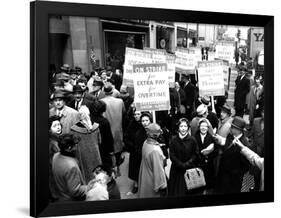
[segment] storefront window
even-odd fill
[[[140,33],[141,34],[135,33],[121,33],[113,32],[107,31],[109,32],[105,32],[105,64],[106,66],[110,66],[114,69],[113,70],[117,69],[121,69],[122,70],[124,62],[125,52],[125,48],[128,47],[132,48],[143,49],[145,46],[145,35]]]
[[[172,51],[172,38],[174,29],[168,27],[162,26],[157,26],[156,34],[157,42],[157,49],[165,49],[169,52]]]
[[[187,48],[187,30],[177,29],[177,47]]]

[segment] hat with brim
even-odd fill
[[[203,104],[202,104],[198,106],[196,111],[197,113],[197,115],[201,116],[206,113],[208,109],[207,105]]]
[[[73,93],[83,93],[85,90],[82,89],[80,85],[76,85],[74,86],[73,87]]]
[[[103,86],[104,85],[103,81],[99,78],[96,78],[93,82],[93,86]]]
[[[209,96],[204,96],[201,98],[201,102],[206,105],[208,106],[210,104],[210,100]]]
[[[231,115],[231,108],[228,104],[224,104],[221,108],[221,110],[225,112],[230,115]]]
[[[113,89],[112,85],[109,84],[105,86],[103,90],[106,96],[107,95],[111,95],[113,93]]]
[[[146,128],[146,132],[149,138],[150,137],[154,138],[158,136],[162,133],[162,132],[161,128],[158,124],[154,123],[149,124]]]
[[[238,116],[234,117],[234,118],[232,122],[231,127],[233,127],[242,131],[244,131],[246,126],[246,123],[244,119]]]
[[[57,90],[59,91],[55,91],[51,96],[50,99],[53,100],[58,98],[65,99],[66,97],[65,92],[64,92],[60,90]]]
[[[66,72],[62,72],[57,74],[56,73],[55,79],[58,80],[68,81],[70,78],[69,74],[65,73]]]

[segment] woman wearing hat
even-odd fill
[[[166,194],[167,182],[165,171],[164,168],[164,163],[165,157],[163,153],[159,143],[158,144],[157,139],[160,135],[162,131],[159,125],[155,123],[150,123],[146,128],[147,134],[147,138],[143,144],[142,153],[142,158],[139,175],[138,183],[139,189],[138,194],[139,198],[145,198],[160,197]]]
[[[79,110],[80,116],[80,121],[71,127],[71,132],[75,137],[80,138],[77,149],[77,154],[76,154],[82,174],[84,178],[87,183],[92,179],[92,170],[97,166],[102,163],[100,154],[99,149],[99,145],[101,142],[101,138],[99,129],[99,125],[96,123],[92,123],[90,119],[90,112],[88,108],[84,105],[82,105]]]
[[[170,158],[172,163],[170,171],[168,191],[169,196],[183,196],[188,194],[188,192],[184,178],[184,174],[186,170],[192,168],[197,167],[199,151],[198,150],[198,146],[196,141],[189,133],[189,128],[190,128],[188,120],[185,118],[181,118],[178,123],[178,134],[172,139],[170,147]]]
[[[86,184],[81,172],[76,158],[76,154],[77,144],[79,139],[68,133],[69,134],[64,134],[60,136],[58,145],[60,149],[60,152],[56,153],[53,158],[52,165],[52,170],[56,187],[56,196],[58,199],[58,201],[71,201],[78,200],[80,201],[85,199],[86,194],[88,190],[90,190],[91,186]]]
[[[203,118],[207,118],[208,114],[208,109],[207,105],[203,104],[202,104],[198,106],[196,111],[197,115],[197,116],[193,118],[190,124],[191,135],[194,136],[198,130],[199,125],[199,121]],[[210,122],[208,119],[206,119],[209,124],[209,128],[208,130],[211,135],[212,135],[214,131]]]
[[[218,144],[222,145],[218,166],[217,173],[217,178],[215,188],[215,193],[237,193],[241,192],[242,184],[244,175],[247,171],[249,167],[249,163],[245,157],[241,153],[241,148],[237,145],[236,141],[238,140],[242,142],[245,146],[249,147],[249,143],[247,139],[244,135],[244,130],[246,126],[246,122],[241,117],[237,116],[233,119],[231,126],[230,132],[226,138],[219,136],[214,136]]]

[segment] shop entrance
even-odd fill
[[[145,46],[145,33],[120,31],[117,31],[105,30],[105,66],[111,66],[113,70],[117,69],[121,69],[123,72],[123,66],[125,59],[125,48],[128,47],[132,48],[143,49]]]

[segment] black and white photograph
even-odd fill
[[[31,3],[30,14],[30,54],[31,59],[30,86],[31,141],[30,150],[30,216],[54,216],[151,210],[270,202],[274,202],[273,107],[273,21],[274,17],[269,15],[254,15],[166,9],[127,7],[120,6],[36,1]]]
[[[49,117],[50,201],[87,201],[196,195],[206,195],[264,191],[264,85],[264,29],[260,27],[253,27],[158,21],[118,19],[103,19],[91,17],[58,16],[49,17],[49,90],[50,94]]]

